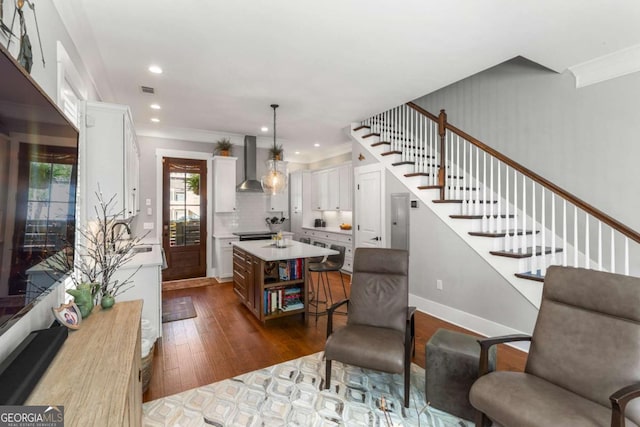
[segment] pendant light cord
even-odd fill
[[[276,159],[275,152],[277,148],[276,141],[276,109],[280,106],[277,104],[270,104],[273,109],[274,118],[273,133],[273,146],[274,150],[272,154],[272,155],[274,162]]]

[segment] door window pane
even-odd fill
[[[170,172],[169,181],[170,202],[169,210],[170,219],[169,242],[171,247],[194,245],[200,245],[200,204],[199,185],[200,173],[174,172]]]

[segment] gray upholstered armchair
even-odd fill
[[[541,306],[532,336],[514,336],[481,340],[480,377],[470,389],[470,402],[481,412],[475,426],[488,425],[489,418],[504,427],[551,426],[626,426],[640,425],[640,399],[630,400],[640,396],[640,279],[632,277],[577,268],[551,267],[546,273]],[[493,344],[524,339],[531,341],[525,372],[494,372],[483,375],[487,370],[487,351]]]
[[[334,304],[328,311],[327,340],[325,347],[326,369],[326,388],[330,388],[332,360],[369,369],[392,373],[404,373],[404,406],[409,407],[410,369],[414,327],[413,323],[414,307],[408,307],[408,252],[403,250],[371,248],[358,248],[355,252],[351,291],[350,298]],[[348,302],[347,325],[333,332],[332,316],[335,309]]]

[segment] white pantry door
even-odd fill
[[[356,247],[386,247],[384,224],[385,211],[384,200],[385,189],[384,168],[382,164],[373,164],[355,168],[354,172],[356,179],[356,187],[355,192],[356,204],[355,208],[356,214],[356,225],[355,229],[356,237],[355,241]]]

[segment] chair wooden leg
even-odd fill
[[[477,410],[475,423],[476,427],[488,427],[492,425],[492,423],[489,419],[483,412]]]
[[[404,404],[405,408],[409,408],[410,396],[410,364],[409,364],[405,366],[404,383]]]
[[[326,363],[325,383],[325,389],[329,389],[330,388],[331,374],[331,360],[327,359],[326,358],[325,365]]]

